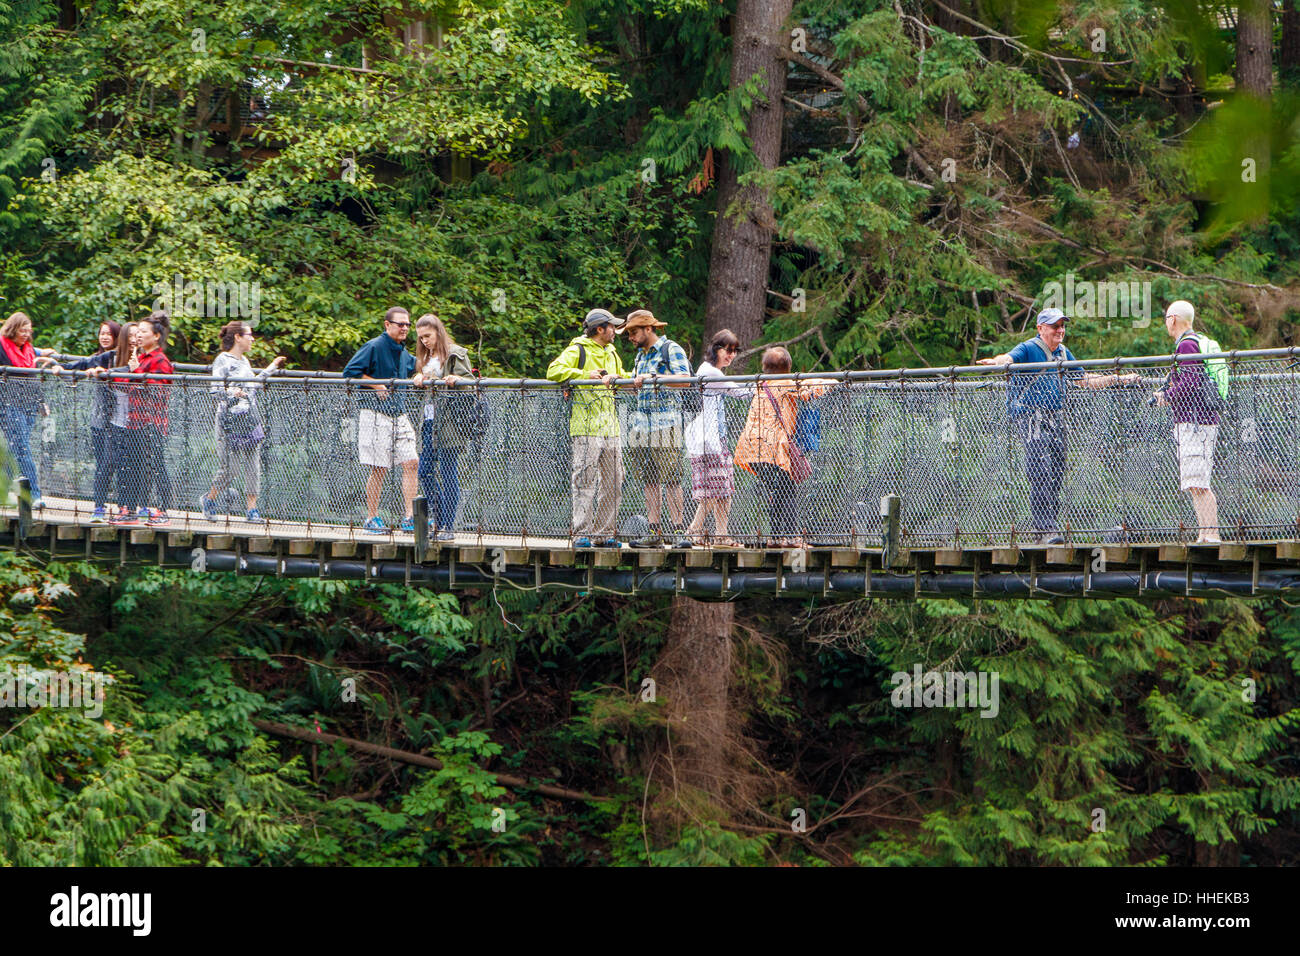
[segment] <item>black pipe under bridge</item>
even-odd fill
[[[207,522],[184,515],[182,527],[145,528],[90,524],[86,512],[54,506],[35,513],[0,508],[0,548],[107,565],[150,565],[193,573],[226,573],[391,583],[440,590],[496,588],[569,590],[597,595],[683,594],[702,599],[727,600],[758,596],[845,600],[867,598],[968,598],[1253,597],[1300,595],[1300,539],[1198,545],[1190,543],[1044,545],[913,549],[882,541],[881,547],[735,548],[575,550],[567,539],[458,534],[454,543],[396,534],[374,538],[349,527],[272,522],[254,526],[233,522]]]

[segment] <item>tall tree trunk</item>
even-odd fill
[[[735,156],[724,152],[719,166],[717,220],[714,228],[706,302],[706,337],[722,327],[732,330],[748,347],[762,332],[773,226],[773,213],[765,193],[752,186],[741,188],[738,183],[738,165]],[[784,110],[782,98],[786,87],[786,62],[778,57],[790,40],[785,28],[792,9],[792,0],[739,0],[732,27],[733,47],[730,84],[735,91],[757,73],[765,75],[765,99],[755,102],[747,123],[748,136],[758,161],[767,169],[775,168],[780,159]],[[738,216],[731,218],[726,213],[736,203]]]
[[[1282,25],[1281,42],[1279,56],[1279,73],[1293,85],[1300,81],[1300,4],[1295,0],[1284,0],[1281,17]]]
[[[731,635],[735,605],[729,602],[708,603],[677,595],[672,602],[668,640],[654,668],[656,684],[665,700],[669,731],[667,754],[674,783],[700,789],[716,797],[723,796],[736,740],[736,731],[730,728],[731,719],[729,697],[732,657]]]
[[[728,602],[706,603],[678,595],[673,601],[667,642],[655,668],[656,680],[664,695],[670,721],[670,758],[676,780],[721,798],[741,743],[730,712],[729,689],[731,675],[734,605]],[[758,339],[762,330],[773,226],[771,208],[765,193],[753,187],[739,188],[737,164],[724,153],[719,170],[718,218],[714,230],[706,303],[705,344],[722,328],[730,328],[746,345]],[[779,57],[789,39],[786,28],[793,0],[739,0],[732,26],[733,50],[730,84],[736,90],[757,73],[765,75],[766,100],[755,103],[748,120],[748,134],[757,159],[769,170],[780,161],[787,62]],[[726,218],[725,212],[737,200],[743,212],[737,219]]]
[[[1262,223],[1267,217],[1270,205],[1271,141],[1270,101],[1272,88],[1272,0],[1243,0],[1238,7],[1236,55],[1236,77],[1238,94],[1246,98],[1247,104],[1258,108],[1258,122],[1242,144],[1243,156],[1255,160],[1255,179],[1243,210],[1248,221]]]
[[[1272,89],[1272,5],[1270,0],[1242,0],[1238,7],[1237,41],[1236,48],[1238,89],[1262,99],[1268,99]]]

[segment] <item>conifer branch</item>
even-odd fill
[[[251,723],[267,733],[315,744],[326,744],[337,742],[358,751],[397,760],[413,765],[442,770],[443,762],[428,756],[329,733],[316,731],[280,723],[254,719]],[[559,798],[587,802],[601,802],[607,798],[546,784],[537,784],[509,774],[493,773],[493,777],[503,786],[534,790],[542,794]]]

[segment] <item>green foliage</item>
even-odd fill
[[[1173,832],[1187,843],[1219,848],[1262,836],[1298,807],[1295,771],[1276,762],[1293,741],[1298,715],[1288,707],[1272,715],[1243,690],[1242,679],[1276,654],[1249,609],[1237,603],[1188,605],[1185,617],[1169,608],[1160,613],[1131,601],[1003,604],[988,618],[952,613],[942,605],[921,605],[914,613],[887,611],[872,640],[883,688],[875,698],[853,707],[864,745],[888,749],[902,727],[924,756],[895,758],[879,768],[880,775],[912,779],[929,806],[918,830],[909,834],[881,831],[855,855],[858,862],[874,866],[928,861],[944,865],[1132,865],[1168,863]],[[999,676],[998,713],[983,717],[979,708],[890,706],[894,672],[910,673],[918,662],[924,670],[983,672]],[[878,737],[881,720],[895,729]]]
[[[260,284],[259,348],[305,365],[338,368],[394,302],[442,315],[485,373],[537,375],[591,306],[651,306],[693,352],[703,329],[712,222],[754,210],[717,208],[721,163],[770,195],[774,244],[768,289],[806,289],[807,311],[769,313],[761,337],[775,342],[817,329],[793,346],[798,368],[955,364],[1019,341],[1045,284],[1065,278],[1151,282],[1153,299],[1191,298],[1225,347],[1278,344],[1294,322],[1293,299],[1259,287],[1295,288],[1299,255],[1294,84],[1286,80],[1267,107],[1224,96],[1234,37],[1191,0],[981,3],[969,8],[980,27],[916,0],[805,0],[794,10],[811,58],[844,87],[796,61],[790,68],[782,161],[759,170],[745,127],[761,78],[729,88],[731,5],[680,0],[577,4],[524,0],[497,3],[161,0],[79,4],[72,29],[56,29],[63,4],[18,0],[0,12],[0,297],[35,316],[38,344],[84,351],[98,320],[139,315],[173,279]],[[784,667],[757,642],[737,642],[734,686],[757,761],[782,779],[750,814],[764,833],[701,817],[679,830],[646,827],[652,760],[668,743],[665,709],[636,697],[663,645],[667,601],[498,589],[450,594],[331,582],[103,570],[0,556],[0,665],[111,677],[100,717],[69,708],[0,709],[0,865],[509,864],[742,865],[855,861],[863,865],[1158,865],[1202,858],[1283,861],[1300,800],[1293,701],[1300,672],[1300,624],[1288,608],[1118,602],[1012,604],[976,613],[958,601],[862,610],[829,644],[807,642],[831,615],[750,600],[740,623],[783,643]],[[890,706],[889,678],[916,663],[1000,674],[999,714]],[[1083,318],[1070,326],[1079,355],[1162,351],[1163,330]],[[276,739],[258,725],[269,719],[438,758],[442,769],[417,768],[352,746]],[[174,356],[208,357],[225,318],[174,311]],[[505,790],[497,771],[610,796],[594,805]],[[412,14],[439,21],[444,41],[407,56],[390,24]],[[803,837],[788,832],[788,796],[823,823]],[[1240,182],[1245,143],[1267,158],[1254,184]],[[227,126],[252,96],[267,102],[268,117]],[[1181,114],[1163,84],[1193,83]]]

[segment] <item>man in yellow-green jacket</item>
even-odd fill
[[[550,364],[547,371],[548,380],[559,382],[575,381],[571,393],[570,433],[572,444],[572,531],[575,547],[622,547],[615,534],[624,473],[621,448],[621,430],[612,386],[605,383],[627,375],[613,342],[625,322],[603,309],[592,309],[584,320],[584,335],[575,338]],[[631,387],[637,387],[642,380],[638,378]]]

